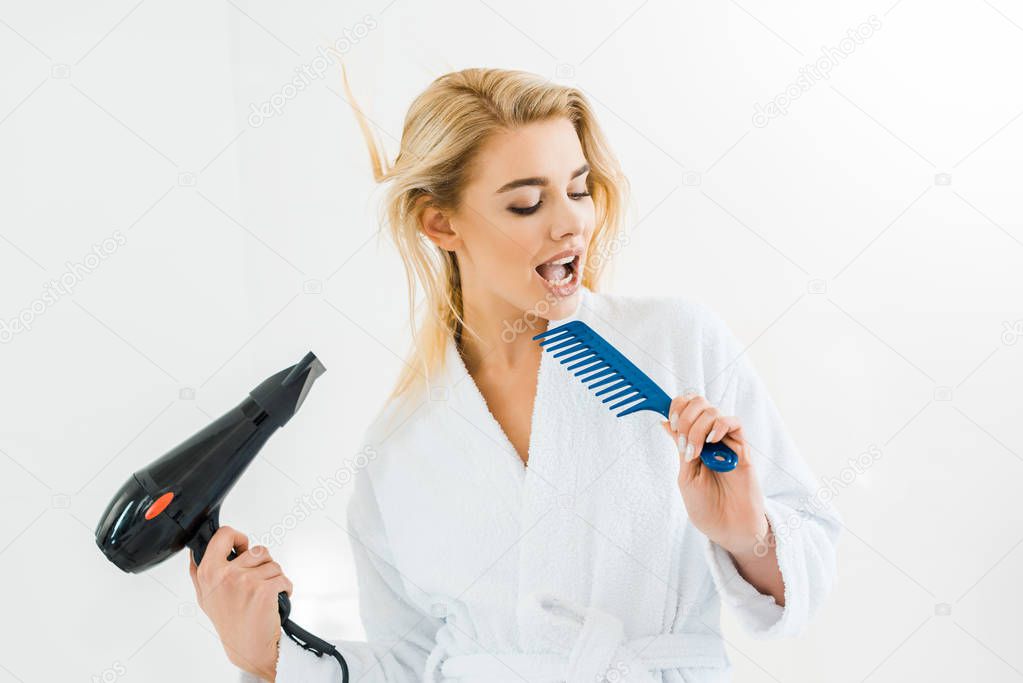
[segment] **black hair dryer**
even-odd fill
[[[160,563],[186,546],[191,550],[198,566],[213,534],[219,527],[219,510],[225,497],[272,434],[287,423],[301,406],[312,384],[326,369],[311,351],[299,363],[276,374],[259,384],[240,404],[157,460],[134,473],[111,500],[96,530],[96,542],[108,559],[125,572],[140,572]],[[286,592],[279,595],[282,621],[290,614],[290,603]]]
[[[214,532],[219,528],[220,507],[225,497],[272,434],[290,420],[302,405],[312,384],[326,369],[311,351],[300,362],[273,375],[261,383],[237,406],[163,456],[133,474],[111,500],[96,529],[96,543],[109,560],[125,572],[138,573],[158,564],[187,546],[198,565]],[[281,592],[278,597],[282,626],[289,637],[318,656],[326,652],[338,658],[347,681],[347,665],[332,645],[303,630],[289,619],[291,606],[288,594]],[[228,559],[235,559],[236,553],[232,550]]]

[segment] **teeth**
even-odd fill
[[[574,271],[567,276],[559,280],[552,281],[548,280],[547,281],[551,286],[558,287],[567,285],[572,282],[575,275]]]
[[[575,256],[570,256],[554,261],[548,262],[549,264],[554,265],[562,265],[567,264],[574,260]]]
[[[561,286],[566,285],[572,281],[574,274],[570,274],[564,278],[556,281],[552,281],[551,284],[555,286]]]

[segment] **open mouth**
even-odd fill
[[[544,282],[546,286],[557,294],[565,295],[570,293],[578,283],[579,277],[580,254],[575,254],[552,260],[546,263],[536,266],[535,270]]]

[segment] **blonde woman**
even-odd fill
[[[597,291],[607,259],[619,246],[627,184],[589,104],[579,91],[518,70],[469,69],[440,76],[411,104],[394,165],[386,166],[360,113],[377,180],[389,183],[386,224],[408,270],[411,311],[417,283],[425,294],[425,308],[405,370],[365,437],[367,461],[356,476],[348,513],[366,641],[332,641],[349,665],[351,681],[569,681],[720,682],[732,679],[718,619],[724,601],[752,636],[766,638],[798,635],[831,590],[840,523],[836,512],[814,495],[816,484],[739,342],[717,315],[687,296],[627,297]],[[292,586],[264,547],[248,547],[245,535],[224,526],[193,575],[200,601],[245,680],[313,683],[341,681],[339,663],[303,650],[280,632],[276,593]],[[531,337],[572,319],[584,320],[632,359],[673,397],[670,421],[646,411],[618,419]],[[698,458],[705,442],[724,442],[740,456],[736,470],[713,473]],[[224,557],[232,546],[241,554],[231,563]]]

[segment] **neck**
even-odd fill
[[[581,286],[573,296],[566,299],[547,298],[525,310],[483,287],[476,286],[472,273],[464,272],[461,277],[464,327],[455,339],[467,370],[472,373],[481,368],[493,369],[501,372],[525,368],[534,369],[539,361],[543,349],[532,337],[548,329],[550,320],[560,320],[570,316],[577,306],[582,305],[583,290]]]
[[[466,325],[460,332],[460,351],[467,368],[471,373],[482,367],[510,370],[536,364],[542,350],[531,337],[547,329],[548,321],[544,318],[499,301],[485,303],[476,301],[472,296],[464,296],[463,318]]]

